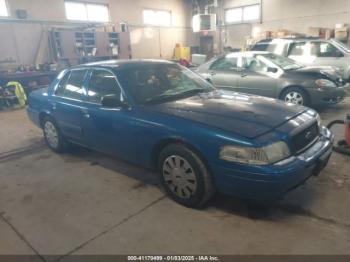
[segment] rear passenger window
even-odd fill
[[[252,51],[266,51],[268,49],[269,45],[269,43],[262,43],[264,44],[260,43],[259,45],[259,43],[255,45],[251,50]]]
[[[107,95],[116,95],[121,98],[121,92],[117,82],[114,75],[110,72],[105,70],[94,70],[91,77],[88,90],[88,98],[90,102],[98,103],[100,104],[103,97]]]
[[[63,96],[65,87],[69,78],[70,74],[70,71],[68,71],[62,78],[59,83],[55,92],[55,95],[58,96]]]
[[[237,62],[238,62],[238,58],[236,57],[225,57],[220,59],[219,59],[212,64],[210,68],[211,70],[224,71],[230,71],[235,69],[238,67]]]
[[[303,56],[304,54],[306,43],[304,42],[300,43],[293,43],[291,44],[291,48],[289,54],[291,56]]]
[[[76,99],[80,99],[83,91],[83,85],[87,70],[72,70],[69,79],[64,89],[64,93],[63,96],[69,98]]]

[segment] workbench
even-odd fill
[[[27,72],[9,73],[0,73],[0,86],[5,86],[8,82],[13,81],[20,82],[23,87],[26,93],[28,94],[32,91],[49,85],[55,78],[58,74],[60,72],[56,71],[50,71],[44,72],[35,71],[31,72]]]

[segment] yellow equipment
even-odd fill
[[[18,100],[19,105],[22,107],[24,107],[26,105],[27,97],[25,92],[22,86],[19,82],[8,82],[6,86],[7,87],[15,86],[15,94]]]
[[[177,60],[184,59],[188,61],[192,60],[191,59],[191,56],[190,47],[177,47],[179,46],[175,47],[175,59]]]

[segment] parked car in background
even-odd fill
[[[292,60],[276,54],[265,52],[252,52],[246,52],[232,53],[214,58],[207,63],[200,66],[196,71],[218,88],[281,99],[286,102],[308,106],[312,105],[315,106],[339,103],[345,96],[347,92],[343,89],[346,85],[342,78],[336,71],[331,68],[303,67]]]
[[[62,152],[69,143],[77,144],[117,156],[135,164],[158,170],[161,183],[170,197],[179,203],[192,207],[203,205],[217,191],[245,198],[261,200],[269,200],[277,198],[294,188],[311,176],[319,174],[327,163],[332,152],[333,136],[329,130],[321,125],[319,115],[313,110],[298,106],[290,106],[278,100],[216,89],[209,83],[195,73],[174,63],[163,61],[130,61],[110,61],[78,66],[62,72],[47,90],[35,91],[29,97],[28,115],[33,122],[42,129],[47,145],[56,152]]]
[[[332,66],[337,69],[345,80],[350,81],[350,48],[340,41],[335,39],[325,40],[310,37],[312,38],[272,39],[268,39],[260,41],[252,47],[251,51],[267,51],[290,58],[303,65],[308,66]]]

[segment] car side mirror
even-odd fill
[[[278,71],[278,69],[274,67],[268,67],[267,70],[267,72],[273,73],[277,73]]]
[[[120,95],[107,95],[103,97],[102,96],[101,102],[102,106],[106,107],[107,108],[128,108],[128,104],[125,102],[120,100]]]

